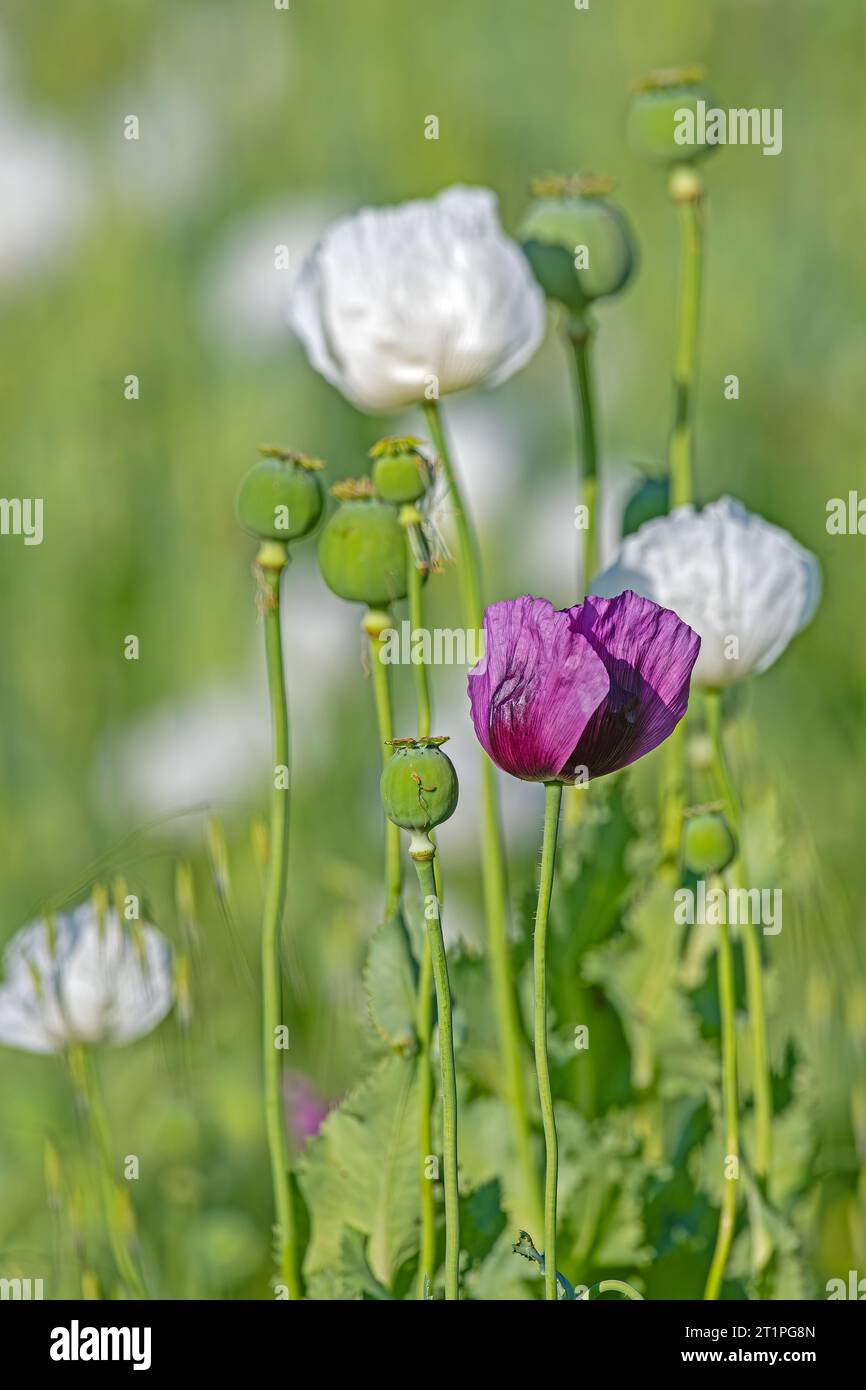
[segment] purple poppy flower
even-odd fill
[[[671,611],[628,591],[612,599],[591,597],[569,610],[556,611],[548,601],[527,596],[489,606],[485,614],[486,657],[469,675],[470,706],[477,737],[493,761],[502,769],[525,780],[574,782],[580,776],[592,779],[617,770],[645,755],[666,739],[687,710],[690,675],[700,648],[700,637]]]

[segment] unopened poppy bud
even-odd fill
[[[687,868],[698,877],[710,873],[721,873],[732,861],[736,852],[735,840],[726,820],[720,813],[704,813],[689,818],[685,823],[684,836],[684,860]]]
[[[635,261],[634,241],[628,224],[621,211],[606,199],[613,185],[610,181],[586,176],[570,178],[552,177],[535,181],[532,188],[534,200],[525,216],[520,233],[523,249],[546,296],[560,303],[577,315],[581,315],[593,300],[615,294],[622,289],[632,273]]]
[[[427,461],[421,451],[421,441],[412,437],[383,439],[370,450],[370,458],[374,460],[372,478],[376,492],[383,500],[399,505],[418,501],[425,493],[431,481]]]
[[[698,139],[698,103],[703,103],[703,112],[715,106],[714,98],[704,84],[704,72],[699,68],[659,70],[637,83],[628,118],[628,140],[636,154],[653,161],[676,164],[699,160],[714,152],[717,146]],[[695,138],[687,139],[690,130]]]
[[[263,540],[282,541],[296,540],[308,534],[317,526],[324,508],[324,493],[318,473],[324,466],[321,461],[274,446],[265,446],[260,451],[264,457],[248,471],[241,483],[236,504],[238,519],[245,530]]]
[[[331,491],[341,503],[324,528],[319,542],[318,555],[321,573],[330,589],[341,598],[366,604],[372,608],[385,608],[392,602],[405,598],[407,591],[407,560],[405,538],[396,507],[375,497],[372,482],[367,478],[336,485]]]
[[[394,751],[384,768],[381,778],[380,789],[385,814],[391,822],[413,834],[410,853],[430,857],[434,848],[427,838],[429,831],[451,817],[457,805],[459,791],[457,773],[451,761],[441,748],[444,738],[400,739],[390,741]]]

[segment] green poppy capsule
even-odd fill
[[[451,761],[441,748],[444,738],[392,740],[393,753],[382,771],[380,789],[385,814],[392,823],[422,839],[435,827],[450,818],[458,804],[458,776]]]
[[[659,71],[650,75],[637,84],[628,117],[628,140],[635,153],[650,160],[671,165],[697,161],[713,153],[718,145],[702,141],[703,121],[701,114],[715,107],[714,99],[703,82],[704,74],[700,68]]]
[[[380,609],[406,596],[408,584],[406,542],[396,506],[375,497],[370,479],[349,480],[332,488],[332,493],[340,499],[340,504],[323,529],[318,548],[320,571],[330,589],[341,598]]]
[[[370,450],[370,457],[374,460],[372,478],[376,492],[382,499],[397,505],[402,505],[418,501],[426,492],[430,483],[428,464],[420,448],[421,442],[413,437],[383,439]]]
[[[522,246],[537,279],[547,297],[562,304],[574,314],[581,315],[594,300],[615,294],[623,288],[633,271],[636,257],[634,241],[626,216],[605,197],[612,187],[611,181],[586,177],[565,178],[551,177],[533,182],[533,199],[520,230]]]
[[[265,446],[260,451],[264,457],[247,472],[241,483],[236,504],[238,519],[245,530],[263,540],[286,541],[299,539],[313,530],[320,520],[324,507],[324,493],[318,473],[324,466],[321,461],[273,446]]]
[[[687,868],[698,877],[710,873],[721,873],[732,861],[736,853],[735,840],[726,820],[721,814],[705,813],[687,818],[684,830],[684,859]]]

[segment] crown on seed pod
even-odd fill
[[[459,790],[457,774],[451,759],[441,750],[446,737],[429,737],[420,739],[406,738],[388,740],[394,751],[383,769],[380,784],[381,797],[386,816],[397,826],[413,833],[414,837],[425,837],[430,830],[450,818],[457,806]]]
[[[713,153],[717,145],[697,142],[678,142],[677,133],[688,119],[696,120],[699,102],[704,103],[703,110],[714,106],[714,98],[705,84],[705,71],[700,67],[692,66],[676,69],[665,69],[651,73],[634,84],[634,93],[628,117],[628,139],[636,154],[655,162],[671,165],[693,163]]]
[[[628,222],[619,208],[607,199],[614,185],[611,180],[588,174],[567,176],[550,174],[535,179],[531,185],[532,201],[521,225],[520,238],[523,249],[546,296],[562,304],[574,314],[581,315],[594,300],[612,295],[622,289],[632,274],[636,257],[634,241]]]
[[[368,453],[373,463],[372,481],[380,497],[395,504],[409,504],[418,501],[426,493],[431,481],[429,466],[422,447],[422,441],[412,436],[385,438],[377,442]]]

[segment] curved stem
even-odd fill
[[[294,1213],[289,1174],[289,1159],[282,1088],[282,1048],[278,1046],[279,1031],[283,1024],[281,1013],[280,942],[287,886],[290,777],[277,771],[290,768],[288,710],[283,660],[280,615],[280,581],[288,552],[282,547],[282,563],[276,550],[261,550],[258,573],[263,613],[272,732],[274,770],[270,814],[269,855],[261,943],[261,959],[263,994],[263,1050],[266,1127],[271,1166],[280,1274],[290,1299],[300,1299],[302,1295],[297,1259]]]
[[[499,1047],[504,1067],[504,1092],[512,1110],[517,1153],[525,1189],[528,1212],[527,1226],[535,1223],[541,1207],[531,1136],[523,1062],[523,1042],[511,964],[511,953],[508,932],[508,886],[494,765],[481,749],[482,797],[482,868],[488,951],[490,958]],[[447,478],[453,500],[459,547],[458,569],[465,626],[479,632],[482,624],[480,565],[474,533],[444,433],[438,402],[429,401],[424,408],[433,443]]]
[[[595,1289],[599,1295],[608,1292],[618,1292],[631,1301],[645,1301],[643,1295],[626,1282],[614,1279],[606,1279],[591,1287],[587,1295],[587,1301]]]
[[[546,933],[553,881],[562,787],[560,783],[551,782],[545,785],[545,811],[541,866],[534,936],[534,1030],[535,1060],[546,1152],[544,1208],[544,1271],[546,1300],[557,1300],[556,1255],[556,1228],[558,1161],[557,1139],[547,1052]]]
[[[739,1137],[736,1058],[735,992],[732,948],[727,925],[720,925],[719,930],[718,963],[718,982],[722,1031],[722,1080],[725,1132],[724,1167],[734,1160],[735,1174],[729,1178],[725,1171],[717,1240],[704,1294],[704,1300],[716,1300],[719,1296],[733,1239],[736,1217],[739,1158]]]
[[[597,523],[598,495],[598,463],[594,400],[590,357],[593,332],[592,324],[587,318],[570,320],[566,328],[573,354],[580,429],[581,489],[582,504],[587,508],[587,526],[584,532],[583,563],[583,591],[587,595],[598,568]]]
[[[388,666],[381,660],[383,640],[374,626],[368,626],[365,618],[365,630],[368,636],[370,659],[383,767],[390,756],[388,742],[393,736],[393,719]],[[389,921],[399,908],[402,890],[402,869],[400,851],[400,833],[398,827],[386,818],[385,824],[385,922]]]
[[[437,998],[442,1098],[446,1245],[445,1260],[445,1280],[446,1300],[459,1300],[459,1201],[457,1147],[457,1097],[450,987],[433,862],[434,851],[425,857],[413,855],[423,901]]]
[[[769,1057],[760,941],[755,923],[746,915],[741,927],[744,955],[747,1001],[751,1038],[756,1139],[754,1162],[755,1175],[760,1185],[765,1186],[769,1173],[772,1154],[772,1090]],[[742,813],[725,757],[721,723],[721,697],[719,691],[707,691],[705,698],[707,725],[713,751],[713,771],[719,796],[723,799],[737,845],[737,855],[731,870],[737,889],[743,889],[749,885],[743,842]]]
[[[681,249],[677,339],[674,379],[674,422],[670,441],[669,464],[671,506],[675,508],[691,503],[693,495],[693,436],[703,249],[703,189],[699,184],[692,187],[688,196],[677,197],[677,204],[681,229]]]

